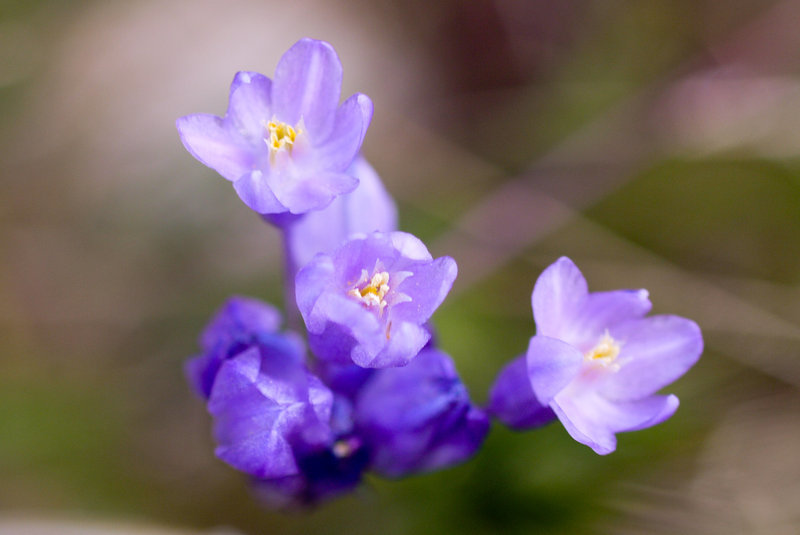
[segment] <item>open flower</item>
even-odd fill
[[[500,374],[492,390],[489,409],[498,419],[517,429],[543,424],[555,414],[572,437],[601,454],[611,453],[616,447],[615,433],[643,429],[657,424],[669,418],[679,406],[675,395],[655,395],[657,391],[681,376],[698,360],[703,348],[702,335],[697,325],[688,319],[669,315],[645,317],[651,307],[647,290],[623,290],[589,293],[585,278],[570,259],[562,257],[544,271],[537,281],[532,296],[533,313],[537,332],[530,342],[527,354],[508,365]],[[523,373],[527,375],[527,383],[518,376]]]
[[[424,325],[449,291],[458,272],[453,258],[443,257],[434,260],[422,242],[410,234],[400,232],[376,233],[353,237],[330,254],[318,254],[299,272],[295,280],[297,304],[309,332],[309,343],[315,355],[322,359],[343,362],[353,361],[360,366],[374,368],[405,365],[419,352],[431,336]]]
[[[305,38],[297,42],[280,58],[273,80],[254,72],[237,72],[231,85],[227,114],[222,118],[208,114],[196,114],[179,118],[176,124],[184,145],[194,157],[230,181],[244,203],[259,214],[300,214],[325,207],[338,195],[352,191],[359,182],[346,171],[358,153],[371,118],[373,109],[370,99],[362,94],[355,94],[339,106],[343,69],[336,53],[329,43]]]

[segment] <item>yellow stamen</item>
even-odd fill
[[[368,276],[366,270],[362,270],[362,275],[360,281],[356,283],[356,287],[347,292],[348,295],[357,299],[368,307],[378,307],[380,315],[387,305],[385,297],[389,290],[389,275],[387,271],[376,272],[372,277],[367,284],[358,289],[358,284],[366,282]]]
[[[280,122],[273,119],[264,125],[269,137],[265,138],[265,142],[269,148],[271,156],[285,148],[290,154],[297,138],[303,131],[299,128],[295,128],[283,122]]]
[[[620,367],[615,361],[619,354],[621,349],[621,344],[615,341],[606,330],[601,338],[598,342],[591,350],[584,354],[585,361],[601,364],[603,366],[608,367],[615,371]]]

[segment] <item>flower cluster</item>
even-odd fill
[[[254,298],[230,297],[200,335],[201,353],[187,362],[186,373],[193,390],[208,404],[219,459],[250,476],[256,493],[275,506],[310,504],[354,489],[368,471],[391,479],[444,468],[466,461],[479,450],[489,430],[490,416],[513,429],[525,430],[559,419],[573,438],[604,455],[616,449],[616,433],[646,428],[669,418],[679,406],[676,396],[655,394],[690,368],[702,352],[702,336],[694,322],[674,316],[645,317],[651,307],[646,290],[589,293],[585,279],[571,260],[562,257],[541,274],[531,297],[536,330],[526,354],[511,361],[496,377],[485,409],[473,404],[452,360],[433,340],[430,320],[456,280],[457,268],[452,257],[433,258],[419,238],[397,230],[396,208],[375,170],[358,154],[373,112],[370,99],[358,93],[339,105],[343,69],[333,48],[327,43],[304,38],[283,54],[272,80],[258,73],[240,72],[234,77],[226,117],[198,114],[177,119],[181,140],[192,155],[230,181],[245,204],[279,229],[286,243],[289,324],[305,325],[305,334],[283,329],[280,311]]]

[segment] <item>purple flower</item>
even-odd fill
[[[301,339],[295,332],[278,332],[281,322],[280,313],[273,307],[256,299],[235,296],[228,299],[215,315],[204,330],[200,338],[201,354],[188,361],[186,365],[187,376],[195,391],[204,398],[208,398],[222,362],[252,347],[258,347],[260,351],[266,354],[276,354],[300,363],[304,360],[305,347]]]
[[[223,118],[208,114],[198,114],[181,117],[176,123],[184,146],[197,159],[230,181],[244,203],[259,214],[303,213],[325,207],[338,195],[352,191],[359,181],[346,171],[358,153],[372,115],[372,102],[364,94],[355,94],[339,106],[343,69],[336,53],[329,43],[304,38],[290,48],[279,61],[273,80],[255,72],[238,72],[232,82],[227,113]]]
[[[218,445],[215,452],[218,457],[235,468],[261,479],[278,479],[297,475],[301,473],[295,452],[299,449],[323,448],[331,441],[330,420],[333,396],[329,389],[302,365],[288,355],[268,354],[254,346],[221,363],[208,403],[208,409],[214,420],[214,435]]]
[[[339,382],[347,390],[342,394],[332,391],[293,354],[266,351],[257,343],[224,360],[218,367],[208,400],[208,409],[214,420],[214,435],[217,442],[216,455],[228,464],[252,477],[257,493],[272,506],[279,507],[313,504],[349,491],[357,486],[368,468],[385,477],[398,477],[445,468],[468,459],[479,449],[488,431],[489,423],[485,413],[473,406],[449,356],[435,349],[426,348],[407,367],[370,370],[352,364],[336,365],[329,371],[334,376],[350,369],[365,372],[358,380]],[[226,326],[232,330],[229,339],[236,339],[242,327],[224,315],[219,315],[212,323],[220,339]]]
[[[585,278],[571,260],[563,256],[544,271],[537,281],[532,296],[533,313],[538,333],[530,341],[524,367],[519,359],[511,363],[499,376],[490,395],[490,412],[513,428],[524,428],[548,421],[548,408],[557,416],[571,436],[600,454],[606,454],[616,450],[616,432],[639,430],[655,425],[669,418],[679,406],[675,395],[655,395],[657,391],[682,375],[698,360],[703,348],[702,335],[697,325],[688,319],[669,315],[645,317],[652,307],[646,290],[623,290],[589,293]],[[526,372],[528,384],[519,377]]]
[[[449,356],[436,349],[425,349],[405,367],[376,370],[357,395],[354,408],[355,427],[371,455],[371,469],[382,475],[389,477],[400,477],[415,473],[441,469],[467,460],[479,449],[490,427],[486,414],[471,403],[466,389],[461,381]]]
[[[397,211],[393,200],[384,187],[377,173],[363,157],[357,157],[347,172],[359,179],[359,186],[352,192],[338,197],[328,206],[322,210],[309,212],[291,225],[286,226],[288,245],[288,252],[292,257],[293,266],[303,267],[319,252],[330,252],[345,242],[348,237],[357,233],[367,233],[376,231],[389,232],[397,230]]]
[[[449,257],[433,259],[422,242],[410,234],[399,232],[385,234],[376,232],[365,236],[355,236],[330,254],[319,254],[298,272],[295,282],[298,307],[307,327],[312,351],[321,359],[342,362],[354,362],[360,366],[375,368],[406,365],[432,336],[424,325],[449,292],[457,272],[456,263]]]
[[[307,369],[303,361],[302,342],[273,331],[279,320],[273,309],[255,300],[233,297],[217,314],[203,334],[203,345],[214,350],[191,361],[191,380],[211,378],[208,396],[208,410],[213,418],[217,457],[253,478],[257,493],[271,505],[279,507],[314,503],[352,489],[359,483],[369,458],[359,439],[352,435],[352,413],[349,400],[336,397],[321,380]],[[195,388],[205,387],[207,383],[200,382]]]

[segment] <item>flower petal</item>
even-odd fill
[[[226,118],[237,128],[239,132],[253,143],[264,143],[264,124],[272,118],[271,102],[271,90],[272,82],[264,75],[254,72],[242,71],[236,74],[231,85],[228,108]]]
[[[328,322],[336,323],[344,326],[352,331],[357,339],[361,339],[360,333],[371,334],[381,329],[380,324],[376,316],[372,311],[368,310],[361,304],[343,293],[335,292],[324,292],[316,302],[310,316],[314,317],[318,316],[326,318]],[[367,339],[372,337],[368,335],[362,337]]]
[[[318,210],[326,207],[339,195],[351,192],[358,186],[358,178],[342,173],[317,173],[304,178],[298,177],[292,181],[287,182],[284,187],[276,187],[275,195],[281,204],[290,208],[291,213],[301,214],[311,210]]]
[[[278,200],[267,182],[261,170],[255,170],[244,175],[233,183],[235,190],[244,203],[250,208],[260,214],[266,214],[286,212],[286,207]]]
[[[215,359],[213,355],[204,354],[195,356],[186,362],[184,366],[184,373],[187,379],[195,393],[202,398],[207,399],[213,385],[221,360]]]
[[[611,399],[624,400],[635,400],[652,394],[680,377],[698,361],[703,349],[703,340],[699,327],[693,321],[677,316],[661,315],[628,322],[616,328],[614,335],[623,344],[619,357],[620,369],[607,380],[602,387],[602,393]]]
[[[279,311],[272,306],[253,298],[238,296],[232,296],[223,304],[203,331],[200,338],[200,344],[204,351],[212,351],[221,344],[228,345],[235,341],[259,333],[271,333],[277,331],[281,323],[281,316]]]
[[[400,366],[412,359],[431,336],[423,324],[432,311],[428,305],[439,303],[449,288],[455,273],[454,261],[447,258],[431,261],[414,260],[402,255],[407,252],[416,255],[427,251],[419,241],[400,233],[387,234],[376,232],[368,235],[355,235],[330,254],[318,254],[295,277],[298,307],[311,334],[309,341],[314,351],[320,359],[340,361],[343,355],[349,355],[358,364],[372,367],[384,365]],[[406,311],[411,319],[409,326],[404,318],[394,316],[393,309],[409,302],[405,291],[411,292],[410,300],[418,299],[419,305]],[[420,278],[405,290],[403,284],[416,277]],[[375,281],[377,275],[384,281],[377,288]],[[365,299],[367,295],[376,296],[377,300]],[[426,269],[432,263],[434,268]]]
[[[544,425],[555,419],[555,415],[550,407],[539,403],[534,394],[527,371],[526,355],[521,355],[505,366],[499,373],[492,386],[489,396],[488,412],[508,427],[515,430],[526,430]]]
[[[373,167],[363,157],[359,157],[354,160],[347,173],[359,179],[359,186],[353,192],[342,198],[347,207],[347,235],[357,232],[365,233],[377,231],[386,232],[396,231],[398,224],[395,202],[384,186],[379,176]]]
[[[326,140],[334,124],[336,106],[339,102],[342,79],[342,67],[338,57],[332,46],[325,42],[306,38],[299,41],[282,56],[275,71],[272,93],[273,108],[278,119],[295,126],[302,118],[312,140]]]
[[[565,338],[561,335],[569,329],[574,318],[579,311],[588,293],[588,287],[585,279],[575,264],[568,257],[561,257],[554,263],[544,270],[537,280],[532,295],[532,308],[537,330],[535,334],[556,338]]]
[[[610,402],[608,420],[613,423],[609,425],[615,432],[634,431],[649,428],[666,420],[674,414],[680,404],[677,396],[669,394],[664,396],[656,395],[639,400],[623,402]],[[613,413],[613,420],[610,418]]]
[[[311,260],[303,269],[299,270],[295,277],[295,292],[298,309],[303,317],[308,330],[313,333],[320,333],[324,328],[327,321],[324,317],[312,313],[318,300],[328,285],[335,272],[334,264],[330,256],[318,255]]]
[[[561,340],[544,336],[537,335],[531,338],[526,356],[527,372],[534,394],[541,405],[548,405],[555,396],[567,387],[579,373],[583,360],[583,354],[572,346]]]
[[[591,411],[585,413],[582,409],[592,406],[587,403],[580,404],[580,397],[561,396],[551,404],[553,410],[571,437],[575,440],[590,447],[598,454],[605,455],[613,452],[616,448],[617,441],[613,431],[609,429],[603,420],[597,420],[597,414]]]
[[[219,444],[216,451],[218,457],[238,469],[257,477],[280,477],[295,474],[298,470],[290,445],[286,439],[291,426],[297,423],[302,417],[302,408],[285,408],[268,398],[257,386],[258,374],[261,360],[257,347],[224,362],[220,368],[210,396],[208,408],[215,420],[215,436]]]
[[[314,154],[315,165],[321,170],[332,171],[344,171],[353,161],[359,151],[373,114],[373,103],[365,94],[355,94],[346,100],[336,112],[334,125],[328,138],[315,149]]]
[[[390,320],[410,321],[419,324],[426,322],[444,300],[452,287],[457,275],[457,265],[451,257],[440,257],[431,262],[421,263],[412,267],[413,275],[403,280],[395,290],[410,297],[410,301],[400,303],[392,307],[390,311]]]
[[[370,356],[363,352],[360,347],[355,348],[352,354],[353,362],[359,366],[371,368],[381,368],[405,366],[414,358],[431,338],[431,334],[424,328],[411,322],[399,322],[396,324],[392,323],[386,326],[386,343],[383,349],[375,356]]]
[[[602,292],[593,292],[588,295],[569,327],[563,328],[563,339],[585,352],[590,350],[608,329],[612,337],[616,336],[615,326],[624,322],[644,317],[652,307],[647,290],[639,290],[621,290]]]
[[[639,430],[650,427],[662,422],[674,414],[680,403],[675,395],[661,396],[650,396],[641,400],[621,402],[611,401],[595,392],[585,390],[580,393],[573,392],[557,396],[552,405],[554,410],[571,436],[577,441],[587,445],[600,454],[611,453],[616,447],[616,439],[613,433]]]
[[[381,182],[379,177],[365,159],[358,157],[349,168],[348,174],[355,176],[360,182],[357,188],[350,193],[338,197],[325,209],[309,212],[296,222],[285,227],[289,246],[289,254],[293,257],[295,265],[303,267],[319,252],[331,252],[354,233],[367,233],[375,231],[390,232],[397,229],[397,212],[393,201]]]
[[[355,406],[356,427],[365,439],[372,453],[373,470],[387,477],[400,477],[415,472],[439,469],[464,461],[477,451],[486,435],[489,425],[485,414],[472,406],[466,389],[459,378],[450,357],[439,350],[423,350],[409,365],[399,368],[388,368],[376,372],[363,388]]]
[[[431,261],[433,258],[424,244],[420,239],[407,232],[392,232],[390,235],[392,245],[402,256],[412,260],[416,260]]]
[[[234,181],[250,171],[253,167],[255,160],[253,149],[239,133],[221,118],[208,114],[195,114],[177,118],[176,125],[185,148],[200,162],[216,171],[227,180]]]

